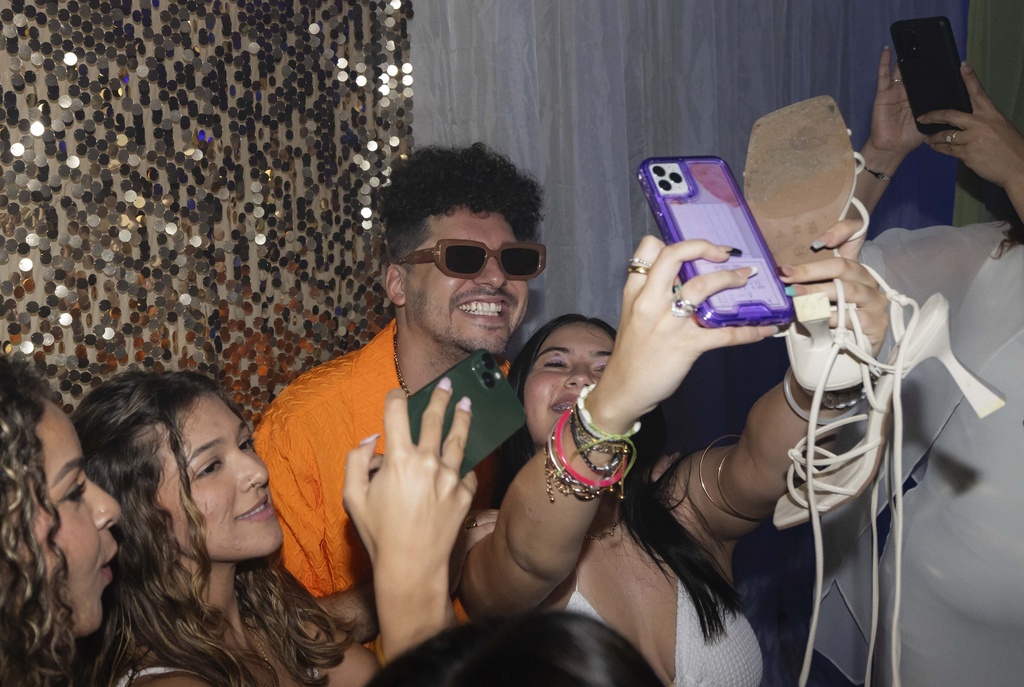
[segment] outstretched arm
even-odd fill
[[[871,130],[868,139],[861,150],[866,169],[857,177],[855,195],[864,205],[869,214],[873,211],[905,157],[925,141],[925,137],[917,129],[898,66],[892,67],[892,51],[887,45],[882,51],[878,66],[876,82],[876,95],[872,111]],[[829,248],[840,247],[842,256],[857,260],[863,238],[846,243],[847,238],[861,227],[860,221],[845,221],[838,224],[820,237],[819,241]],[[887,178],[878,178],[875,173],[882,175]]]
[[[787,400],[780,384],[760,398],[748,416],[746,425],[737,445],[711,448],[701,462],[699,453],[688,457],[691,478],[686,485],[686,497],[699,512],[713,537],[721,541],[732,541],[752,531],[757,525],[756,520],[771,517],[778,499],[787,491],[787,471],[791,464],[787,451],[807,434],[808,422],[795,412]],[[846,302],[856,304],[859,321],[875,353],[880,349],[888,324],[887,300],[870,274],[857,262],[841,257],[797,266],[780,266],[781,280],[795,287],[798,296],[822,292],[834,303],[838,297],[833,279],[842,279]],[[805,413],[809,412],[812,395],[792,379],[789,386],[795,402]],[[823,421],[836,418],[842,411],[822,409],[819,417]],[[729,511],[729,507],[747,518],[739,517]],[[830,326],[835,327],[838,323],[834,314]]]
[[[595,426],[607,434],[621,434],[675,390],[701,352],[715,348],[753,342],[774,333],[775,327],[728,327],[706,330],[691,318],[672,316],[673,282],[683,261],[702,258],[716,262],[727,260],[727,249],[701,241],[686,241],[666,247],[653,237],[644,237],[634,257],[653,265],[647,273],[631,273],[626,281],[619,333],[605,372],[585,402]],[[470,614],[505,614],[528,611],[540,605],[575,568],[586,535],[597,512],[600,498],[616,498],[607,494],[589,501],[561,494],[544,472],[550,457],[542,450],[525,465],[513,482],[499,512],[495,532],[471,550],[463,577],[460,597]],[[743,285],[749,276],[749,268],[697,276],[684,284],[679,296],[698,304],[717,291]],[[582,475],[589,470],[575,451],[565,450],[570,467]],[[560,437],[565,446],[576,448],[568,428]],[[599,479],[598,473],[590,471],[591,479]]]

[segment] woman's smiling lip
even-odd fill
[[[274,510],[269,498],[269,496],[265,496],[256,506],[236,518],[238,520],[246,520],[259,521],[266,520],[274,516]]]

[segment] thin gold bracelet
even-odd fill
[[[726,498],[722,489],[720,478],[722,465],[728,456],[732,454],[732,450],[724,456],[719,466],[717,474],[717,483],[719,490],[721,496],[726,505],[724,506],[717,501],[711,495],[706,486],[703,475],[703,465],[704,459],[708,451],[718,443],[724,439],[733,438],[739,438],[739,435],[725,435],[716,439],[708,445],[702,453],[698,463],[698,474],[700,485],[704,494],[713,505],[723,512],[737,518],[752,522],[759,522],[765,518],[752,518],[741,513],[731,506]]]

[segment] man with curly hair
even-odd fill
[[[256,449],[269,466],[274,504],[284,529],[283,563],[329,610],[354,623],[353,634],[364,641],[376,635],[370,561],[341,503],[346,453],[361,441],[383,431],[384,397],[389,390],[400,387],[410,395],[479,348],[500,356],[524,316],[528,298],[527,282],[544,268],[544,248],[537,242],[543,193],[536,181],[516,168],[509,160],[479,143],[463,148],[423,147],[395,165],[389,185],[379,191],[378,206],[385,229],[387,267],[383,286],[395,307],[396,318],[365,346],[303,374],[277,397],[255,431]],[[493,460],[485,460],[477,469],[480,485],[475,502],[480,508],[489,505]],[[376,453],[384,453],[384,437],[377,439]]]

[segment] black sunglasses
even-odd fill
[[[398,260],[397,264],[415,264],[433,262],[442,273],[451,277],[466,279],[475,278],[482,273],[489,258],[494,257],[505,276],[511,280],[529,280],[540,274],[545,267],[546,253],[545,246],[538,243],[507,243],[495,250],[490,249],[483,243],[471,240],[443,239],[437,242],[434,247],[415,251]]]

